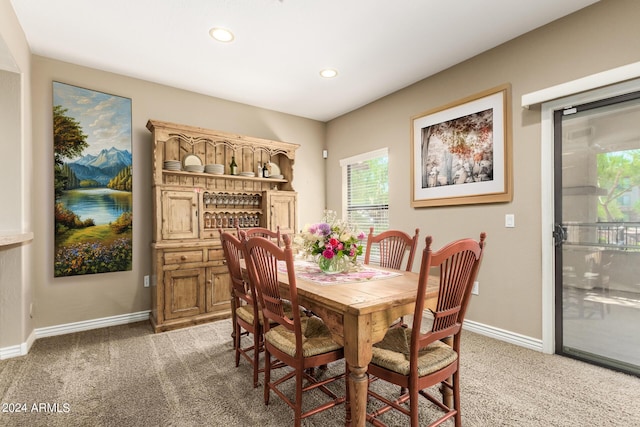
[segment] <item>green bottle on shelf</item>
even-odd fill
[[[235,161],[235,156],[232,156],[232,157],[230,165],[230,175],[238,175],[238,169],[237,165]]]

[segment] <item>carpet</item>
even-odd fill
[[[252,370],[244,359],[235,369],[229,319],[154,335],[148,322],[144,322],[38,339],[27,356],[0,361],[0,426],[54,426],[285,426],[294,424],[292,411],[273,393],[268,407],[263,404],[263,387],[252,388]],[[559,356],[547,355],[463,330],[461,367],[462,419],[466,427],[511,426],[640,426],[640,379]],[[303,426],[338,426],[344,424],[344,405],[303,420]],[[381,419],[393,426],[408,426],[407,417],[391,412]],[[421,425],[426,424],[432,415],[426,403],[421,403]],[[379,381],[373,384],[380,391],[395,394],[398,389]],[[322,400],[323,394],[304,397],[306,404],[314,404]],[[344,369],[342,362],[329,367],[329,373]],[[340,382],[335,385],[340,389],[345,383]]]

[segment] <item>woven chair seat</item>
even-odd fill
[[[322,320],[316,317],[302,317],[301,322],[303,341],[303,356],[306,357],[314,356],[336,350],[342,347],[332,339],[329,329]],[[295,356],[296,347],[295,342],[295,334],[287,329],[283,326],[278,326],[269,330],[265,335],[265,340],[283,352],[293,357]]]
[[[254,319],[254,315],[252,307],[248,305],[242,305],[236,309],[236,316],[241,319],[250,324],[253,324]],[[259,312],[259,318],[260,324],[263,324],[262,312]]]
[[[249,324],[253,324],[254,316],[252,307],[248,305],[243,305],[236,309],[236,316],[240,318]],[[287,317],[291,318],[293,314],[291,303],[286,300],[283,304],[284,313]],[[259,321],[260,325],[264,325],[263,319],[263,315],[261,310],[258,311]],[[304,311],[300,308],[301,312]]]
[[[411,328],[390,328],[381,342],[374,344],[372,351],[373,354],[371,363],[403,375],[409,375],[410,369],[410,363],[409,359],[411,336]],[[418,367],[418,376],[424,376],[437,371],[447,366],[456,361],[458,354],[448,345],[440,341],[435,341],[426,347],[419,350]]]

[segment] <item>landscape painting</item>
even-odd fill
[[[53,81],[53,139],[54,143],[55,243],[54,276],[58,277],[131,270],[132,264],[132,153],[131,99],[82,88]]]

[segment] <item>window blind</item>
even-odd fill
[[[341,160],[341,164],[343,171],[343,218],[345,218],[358,229],[368,234],[370,227],[374,227],[374,233],[376,234],[389,229],[389,193],[388,170],[388,149],[382,149]],[[373,260],[379,259],[378,253],[372,252],[371,256]]]

